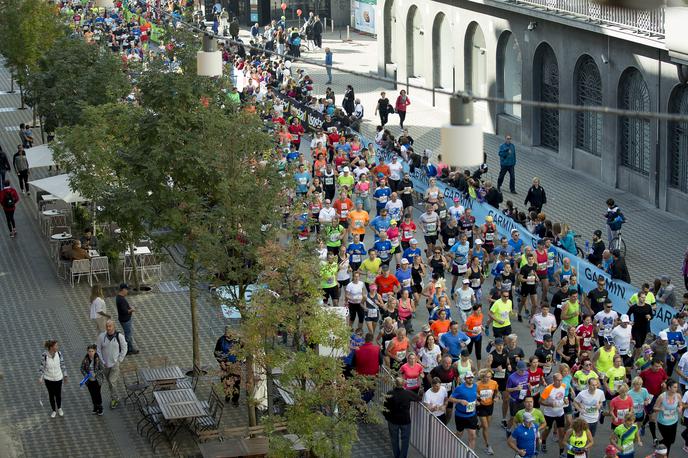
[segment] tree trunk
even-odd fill
[[[14,77],[13,72],[10,72],[11,82],[10,93],[14,93],[15,92],[14,87]]]
[[[138,268],[135,255],[134,256],[135,247],[133,242],[129,241],[128,246],[131,260],[132,264],[132,271],[135,291],[139,291],[140,287],[138,272]]]
[[[246,362],[246,379],[247,377],[246,386],[247,398],[248,416],[249,426],[256,426],[257,422],[255,402],[253,395],[255,390],[255,382],[254,363],[254,359],[252,355],[248,355]]]
[[[23,87],[20,83],[19,87],[20,93],[20,104],[21,102],[20,110],[22,110],[26,109],[25,105],[24,96],[24,92]]]
[[[199,328],[197,308],[197,281],[196,262],[192,258],[189,271],[189,301],[191,313],[192,337],[193,372],[195,376],[201,375],[196,372],[200,370],[201,364],[199,334]]]

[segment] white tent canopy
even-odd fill
[[[69,186],[68,174],[61,174],[34,181],[28,183],[36,188],[46,191],[61,200],[68,203],[73,203],[82,202],[87,200],[77,192],[71,190]]]
[[[51,148],[46,144],[42,144],[25,150],[26,152],[27,160],[30,168],[44,167],[56,165],[53,158],[53,152]]]

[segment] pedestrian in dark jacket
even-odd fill
[[[102,380],[104,367],[99,355],[97,353],[97,345],[92,344],[87,347],[87,353],[82,362],[81,367],[81,372],[84,377],[88,376],[85,382],[90,394],[93,406],[93,414],[103,415],[103,411],[101,391],[101,382]]]
[[[230,23],[229,26],[229,32],[232,39],[235,40],[238,38],[240,29],[239,25],[238,20],[235,16]]]
[[[410,406],[411,402],[418,402],[420,399],[417,394],[409,390],[404,390],[404,380],[399,377],[395,379],[395,387],[387,393],[384,405],[385,410],[384,415],[388,423],[388,428],[392,444],[392,448],[394,457],[407,458],[411,429]]]
[[[19,196],[17,192],[10,184],[10,180],[5,179],[3,183],[3,188],[0,192],[0,205],[3,209],[6,219],[11,238],[16,237],[16,225],[14,215],[16,209],[16,205],[19,201]]]
[[[530,204],[529,211],[534,211],[540,213],[542,210],[543,205],[547,203],[546,194],[544,188],[540,186],[539,178],[534,177],[532,181],[532,185],[529,189],[523,204],[527,205]]]
[[[313,39],[314,43],[318,48],[322,48],[322,41],[323,25],[320,20],[319,16],[315,15],[315,20],[312,27],[313,33]]]
[[[497,189],[493,187],[491,181],[486,181],[484,185],[485,189],[485,201],[493,207],[498,208],[503,201],[503,197],[501,193]]]
[[[351,116],[355,108],[355,96],[353,87],[351,85],[347,85],[347,86],[342,103],[342,106],[346,112],[347,116]]]
[[[30,194],[28,183],[29,171],[29,165],[23,145],[17,145],[17,151],[13,157],[13,163],[15,171],[19,179],[20,184],[20,188],[22,192],[28,195]]]
[[[6,172],[11,170],[11,166],[8,159],[1,146],[0,147],[0,190],[2,190],[4,186],[5,176],[6,176]]]
[[[612,251],[613,261],[610,267],[610,274],[612,279],[618,279],[623,281],[627,283],[631,283],[630,275],[624,259],[619,250],[617,249]]]

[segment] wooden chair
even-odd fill
[[[124,402],[125,406],[128,401],[134,400],[135,401],[141,397],[150,386],[150,385],[147,381],[139,379],[138,368],[135,364],[127,364],[121,366],[120,373],[125,391],[126,395]]]
[[[167,357],[165,356],[150,356],[145,358],[149,368],[161,368],[168,367],[169,365],[169,361]]]

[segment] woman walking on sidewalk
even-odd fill
[[[99,355],[97,353],[97,345],[92,344],[87,347],[87,353],[82,362],[81,367],[81,372],[84,377],[86,385],[89,391],[93,405],[93,414],[103,415],[103,411],[101,391],[101,382],[103,375],[103,371],[104,367]]]
[[[18,192],[11,186],[9,179],[5,179],[3,183],[4,187],[0,192],[0,205],[4,212],[11,238],[16,237],[16,225],[14,215],[16,209],[16,205],[19,200]]]
[[[93,284],[90,299],[91,300],[90,311],[90,318],[94,321],[96,326],[97,336],[106,331],[105,322],[112,317],[108,313],[107,315],[106,304],[102,288],[99,284]]]
[[[395,109],[399,116],[400,120],[400,126],[403,131],[404,128],[404,123],[406,115],[407,107],[411,103],[409,98],[407,95],[405,90],[401,90],[399,95],[396,100]]]
[[[39,383],[44,383],[48,391],[49,400],[52,410],[50,417],[54,418],[59,414],[60,417],[65,416],[61,407],[61,393],[63,381],[67,380],[66,370],[62,354],[58,349],[58,342],[55,340],[47,340],[44,344],[46,351],[43,352],[41,359],[41,365],[39,371],[40,374]]]

